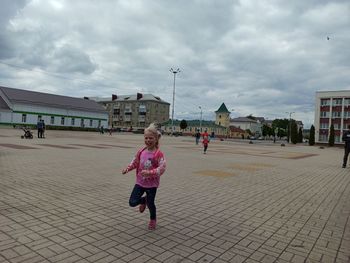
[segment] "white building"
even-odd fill
[[[39,119],[41,119],[45,121],[46,126],[60,126],[73,127],[96,128],[102,126],[107,127],[108,123],[108,113],[103,107],[103,106],[92,100],[43,93],[5,87],[0,86],[0,124],[11,125],[36,125]]]
[[[245,117],[239,117],[230,120],[230,126],[234,126],[243,130],[248,130],[248,129],[255,135],[260,135],[262,134],[261,129],[262,131],[262,125],[260,122],[260,121],[252,119]]]
[[[335,130],[335,142],[340,142],[344,131],[347,130],[347,126],[350,125],[350,90],[344,90],[342,91],[320,91],[316,92],[315,111],[315,120],[314,124],[315,128],[315,142],[328,142],[330,131],[330,127],[332,123]]]

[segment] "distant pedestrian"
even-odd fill
[[[204,136],[202,142],[204,148],[204,152],[202,153],[206,154],[208,147],[209,141],[208,136]]]
[[[43,124],[41,120],[41,118],[37,123],[37,136],[38,138],[42,138],[43,134]]]
[[[200,140],[201,135],[199,130],[198,128],[195,134],[196,144],[197,145],[198,145]]]
[[[342,168],[346,168],[348,157],[350,150],[350,125],[347,126],[348,130],[343,134],[342,139],[345,143],[344,148],[344,152],[343,163]]]
[[[202,134],[203,139],[205,137],[209,137],[209,135],[207,131],[207,129],[205,129],[205,130]]]
[[[147,229],[154,230],[156,227],[157,219],[156,212],[155,199],[158,186],[159,188],[160,176],[165,172],[166,166],[165,155],[159,150],[159,140],[161,136],[160,132],[157,131],[156,126],[152,123],[149,127],[144,130],[144,142],[146,146],[139,150],[131,162],[126,168],[122,170],[122,175],[136,168],[136,183],[131,194],[129,201],[129,205],[132,207],[139,205],[139,212],[143,213],[146,207],[148,207],[150,214],[150,221]],[[146,196],[142,197],[145,192]]]

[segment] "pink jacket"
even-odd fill
[[[136,184],[137,184],[143,187],[148,188],[158,187],[160,182],[160,177],[165,171],[166,167],[166,163],[164,155],[158,148],[155,152],[149,152],[146,147],[139,150],[138,151],[133,159],[127,168],[129,172],[130,171],[136,168]],[[141,171],[145,169],[149,170],[149,176],[145,176],[145,177],[141,175]],[[144,160],[141,158],[147,156],[152,158],[146,160],[150,162],[149,163],[150,167],[146,166]]]

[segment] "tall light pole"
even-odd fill
[[[285,113],[289,114],[289,143],[291,143],[291,115],[296,112],[287,112]]]
[[[200,112],[200,131],[202,131],[202,108],[203,107],[199,106]]]
[[[169,71],[174,74],[173,88],[173,92],[172,109],[172,136],[174,133],[174,107],[175,105],[174,106],[175,98],[175,84],[176,74],[180,72],[181,72],[179,68],[176,69],[178,70],[174,70],[172,67]]]

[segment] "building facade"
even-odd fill
[[[181,133],[185,135],[187,135],[194,136],[197,131],[198,131],[202,132],[207,131],[209,135],[212,135],[220,137],[226,137],[227,135],[227,130],[225,127],[218,125],[213,121],[186,120],[187,124],[187,125],[186,129],[181,130],[180,125],[181,121],[175,119],[173,125],[174,129],[174,133]],[[172,125],[171,120],[161,124],[161,128],[163,133],[171,135],[172,131]]]
[[[252,134],[256,136],[260,136],[262,133],[262,124],[257,120],[245,117],[239,117],[237,118],[231,119],[230,124],[230,126],[234,126],[241,129],[246,130],[250,130]]]
[[[230,124],[230,111],[229,111],[224,103],[223,102],[217,111],[215,111],[216,117],[215,124],[221,126],[226,127],[224,128],[229,128]]]
[[[322,143],[327,143],[329,138],[330,130],[331,125],[333,124],[335,132],[335,142],[340,144],[343,132],[347,130],[347,126],[350,125],[350,90],[345,90],[343,91],[322,91],[316,92],[315,111],[315,119],[314,123],[315,129],[315,142]]]
[[[0,124],[5,125],[20,125],[24,126],[29,125],[36,125],[39,120],[44,120],[47,128],[51,126],[90,128],[96,128],[107,125],[108,118],[108,114],[103,107],[94,101],[86,99],[77,98],[24,90],[5,87],[0,87]]]
[[[99,103],[104,104],[106,108],[109,113],[109,127],[118,128],[139,129],[143,129],[149,126],[149,124],[153,122],[158,123],[163,123],[169,120],[169,111],[170,103],[164,101],[158,97],[151,94],[144,94],[138,93],[135,95],[124,95],[120,96],[112,95],[112,100],[108,101],[103,101]]]

